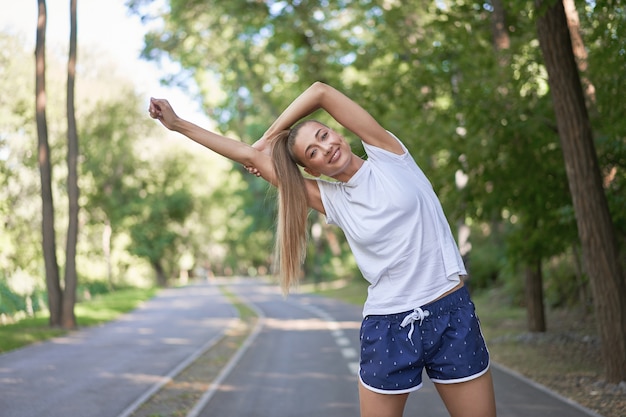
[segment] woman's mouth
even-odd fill
[[[330,159],[329,158],[329,163],[332,163],[336,161],[340,155],[340,150],[338,149],[336,149],[333,153]]]

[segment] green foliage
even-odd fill
[[[0,314],[4,314],[10,316],[14,315],[18,312],[26,312],[26,297],[16,294],[7,286],[5,282],[0,281]]]
[[[0,315],[11,320],[15,318],[20,318],[28,316],[34,316],[46,307],[46,292],[38,288],[34,288],[33,290],[26,294],[16,292],[4,279],[0,279]]]
[[[472,229],[472,249],[465,264],[469,270],[469,284],[472,289],[482,289],[501,284],[502,277],[500,275],[503,266],[506,262],[506,249],[502,243],[502,234],[497,230],[493,230],[488,225],[483,225],[483,229],[476,227]]]
[[[130,206],[142,185],[138,178],[137,171],[149,168],[147,162],[140,159],[135,149],[141,137],[151,130],[144,115],[139,112],[140,104],[139,97],[131,92],[124,91],[122,100],[98,102],[82,123],[80,135],[83,155],[81,170],[83,174],[81,178],[83,194],[86,198],[86,207],[89,212],[91,221],[100,223],[106,221],[110,222],[115,231],[129,215]]]
[[[473,235],[472,267],[478,287],[498,281],[510,286],[513,293],[519,294],[520,281],[517,271],[539,259],[548,260],[565,252],[578,237],[545,73],[536,36],[534,3],[524,0],[504,3],[509,42],[507,49],[495,50],[492,29],[492,6],[487,2],[453,0],[438,2],[411,1],[401,2],[259,2],[252,4],[244,0],[228,2],[172,0],[159,12],[144,17],[163,23],[146,37],[145,56],[158,60],[166,56],[182,64],[187,81],[199,84],[201,99],[223,129],[253,140],[297,93],[316,79],[335,84],[368,109],[387,128],[402,139],[431,180],[453,225],[458,223],[489,224],[502,231],[494,241]],[[623,82],[624,14],[620,5],[585,3],[580,11],[585,45],[589,51],[589,75],[596,86],[597,100],[592,116],[597,127],[599,159],[610,181],[607,191],[619,236],[625,236],[623,208],[624,156],[623,101],[618,93]],[[319,267],[339,258],[327,252],[328,242],[311,243],[306,270],[325,277]],[[263,230],[265,217],[257,228],[258,210],[252,207],[247,230]],[[129,1],[133,11],[145,15],[151,0]],[[240,201],[251,204],[243,195]]]
[[[155,269],[159,285],[164,285],[168,276],[160,276],[164,268],[170,264],[166,271],[174,269],[170,267],[178,260],[177,250],[184,239],[177,226],[183,225],[185,220],[193,209],[193,198],[189,190],[185,188],[184,163],[180,158],[168,158],[160,163],[161,172],[151,172],[149,176],[142,179],[143,186],[139,193],[138,198],[131,202],[131,215],[133,220],[129,227],[130,236],[132,241],[128,248],[129,252],[137,256],[147,259]]]
[[[0,33],[0,274],[9,277],[16,271],[34,275],[40,271],[41,247],[39,242],[41,234],[39,222],[34,220],[40,218],[41,200],[39,193],[39,176],[37,165],[34,114],[34,62],[31,51],[27,52],[22,41],[17,38]]]
[[[579,305],[585,308],[591,306],[591,297],[588,277],[581,272],[580,267],[581,260],[577,258],[576,251],[566,251],[562,256],[553,258],[544,268],[544,282],[546,283],[544,293],[546,305],[551,308],[565,308]]]
[[[84,300],[88,300],[95,296],[106,294],[113,290],[110,286],[108,282],[102,281],[83,281],[78,285],[77,290],[77,296],[80,301]]]

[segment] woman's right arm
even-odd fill
[[[227,158],[246,166],[254,166],[260,175],[267,181],[276,186],[277,184],[273,164],[269,155],[247,144],[215,133],[202,128],[177,116],[168,101],[164,99],[157,99],[151,98],[150,103],[149,112],[151,117],[158,120],[168,129],[180,133],[201,145]]]

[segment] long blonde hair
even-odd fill
[[[279,277],[283,293],[288,293],[290,287],[298,283],[301,272],[301,267],[306,257],[308,205],[304,179],[298,165],[302,165],[293,152],[293,147],[298,131],[303,125],[313,121],[309,120],[299,123],[290,129],[281,132],[273,138],[272,157],[278,185],[278,216],[274,255],[274,271]]]

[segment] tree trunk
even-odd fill
[[[167,279],[164,268],[163,267],[160,262],[153,262],[152,264],[156,274],[157,285],[163,288],[167,287]]]
[[[50,153],[46,115],[45,56],[45,41],[47,18],[47,13],[45,0],[38,0],[38,14],[35,59],[36,59],[36,119],[38,138],[38,160],[41,179],[42,219],[42,246],[44,258],[48,301],[48,307],[50,312],[49,325],[55,327],[61,325],[62,292],[60,286],[58,264],[56,254],[56,244],[54,222],[54,209],[52,191],[52,179]]]
[[[496,52],[499,66],[505,67],[509,65],[509,55],[505,53],[510,47],[510,38],[506,23],[506,14],[501,0],[492,0],[491,5],[492,3],[493,11],[491,17],[491,23],[493,38],[494,48]]]
[[[584,86],[584,91],[588,109],[594,109],[596,101],[595,94],[595,86],[584,74],[589,66],[587,61],[588,55],[580,31],[580,22],[576,7],[574,0],[563,0],[564,9],[567,18],[568,26],[572,43],[572,48],[576,61],[579,70],[582,75],[582,82]]]
[[[534,265],[527,265],[525,272],[525,295],[527,314],[527,318],[528,330],[531,332],[546,332],[546,324],[543,299],[543,286],[541,262],[539,259]]]
[[[67,157],[68,173],[67,184],[69,213],[66,248],[66,262],[64,284],[62,326],[67,329],[76,328],[76,319],[74,311],[76,300],[77,275],[76,266],[76,251],[78,231],[79,194],[77,165],[78,155],[78,140],[75,115],[74,99],[75,76],[77,53],[77,19],[76,12],[77,0],[70,0],[70,43],[68,63],[67,94],[67,115],[68,125],[67,138],[68,144]]]
[[[102,246],[105,260],[106,264],[107,276],[108,283],[110,288],[114,288],[112,262],[111,255],[112,227],[109,219],[107,218],[104,223],[104,229],[102,235]]]
[[[626,379],[626,292],[626,285],[619,261],[619,254],[609,209],[604,191],[590,124],[581,84],[574,57],[563,4],[561,0],[547,2],[536,0],[535,4],[538,11],[537,31],[548,75],[560,139],[582,247],[585,269],[590,278],[596,315],[600,337],[607,381],[615,383]]]

